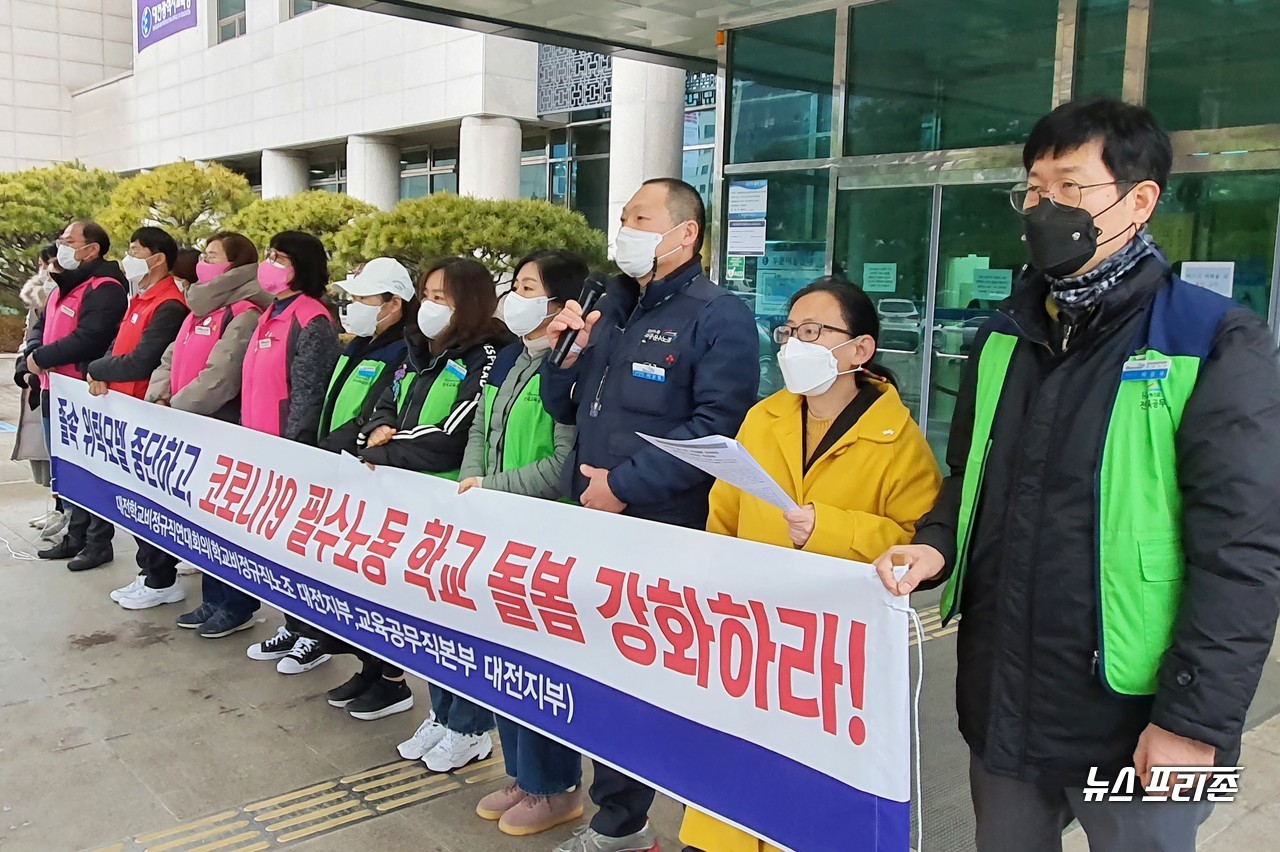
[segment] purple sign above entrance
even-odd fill
[[[197,0],[138,0],[136,17],[137,35],[137,48],[139,52],[149,46],[176,33],[197,26]]]

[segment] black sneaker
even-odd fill
[[[177,620],[177,625],[183,628],[194,629],[198,628],[215,615],[216,609],[208,603],[202,603],[197,609],[179,616]]]
[[[109,547],[94,547],[90,546],[83,549],[67,564],[68,571],[77,572],[86,571],[100,567],[113,561],[114,557],[113,549]]]
[[[304,673],[330,660],[332,655],[324,652],[319,642],[308,637],[299,636],[292,648],[287,654],[280,658],[276,666],[278,673],[286,675],[292,675]]]
[[[279,627],[275,636],[268,640],[250,645],[246,651],[248,658],[259,661],[275,661],[287,656],[301,637],[284,627]]]
[[[243,617],[233,615],[226,611],[217,611],[207,620],[199,626],[198,633],[202,638],[220,638],[230,635],[235,632],[252,628],[254,624],[254,617],[252,613]]]
[[[380,679],[380,675],[376,673],[369,677],[362,671],[352,676],[347,682],[327,692],[327,700],[330,706],[341,708],[348,706],[352,701],[367,691],[374,685],[375,679]]]
[[[350,702],[346,707],[352,717],[362,720],[376,720],[412,709],[414,701],[412,691],[404,680],[390,680],[379,676],[377,681],[362,694]]]
[[[70,559],[78,555],[83,548],[83,544],[77,544],[71,541],[69,537],[64,537],[62,540],[48,548],[37,552],[38,559],[51,560]]]

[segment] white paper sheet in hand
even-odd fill
[[[640,437],[675,457],[709,474],[786,511],[798,508],[797,504],[736,439],[720,436],[713,436],[684,440],[675,440],[653,437],[637,432]]]

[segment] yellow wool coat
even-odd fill
[[[932,508],[942,482],[939,467],[924,435],[891,385],[876,385],[881,394],[855,425],[804,472],[802,397],[783,390],[751,408],[737,438],[799,505],[813,504],[816,516],[815,528],[803,550],[868,563],[890,547],[911,541],[917,521]],[[708,531],[793,548],[782,510],[717,480],[710,494]],[[681,842],[708,852],[776,852],[776,848],[692,808],[686,812],[680,835]]]

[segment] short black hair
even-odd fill
[[[589,274],[589,269],[584,260],[574,253],[564,250],[543,250],[533,252],[521,259],[513,269],[516,277],[524,266],[530,263],[535,264],[550,300],[562,306],[569,301],[580,299],[584,282]]]
[[[189,247],[182,247],[177,250],[177,259],[170,267],[170,271],[173,276],[189,283],[196,283],[197,279],[196,266],[201,256],[201,252],[197,249]]]
[[[677,222],[694,221],[698,226],[698,236],[693,246],[694,254],[700,252],[704,241],[706,228],[706,207],[701,195],[695,187],[685,181],[675,178],[654,178],[644,182],[643,186],[654,185],[663,185],[667,191],[666,206],[673,220]]]
[[[294,276],[290,284],[292,290],[317,298],[323,296],[327,291],[329,283],[327,253],[319,238],[307,233],[298,231],[286,231],[275,235],[270,242],[270,247],[288,256],[294,270]]]
[[[77,224],[81,225],[85,244],[93,243],[99,245],[99,257],[104,258],[110,250],[110,239],[105,229],[94,220],[79,220]]]
[[[164,256],[167,266],[171,271],[177,262],[178,247],[174,238],[161,228],[150,226],[145,226],[136,230],[130,237],[130,243],[136,242],[153,253],[158,253]]]
[[[42,248],[39,253],[39,258],[40,262],[45,263],[56,258],[57,254],[57,245],[52,243]]]
[[[1029,171],[1037,160],[1047,155],[1056,157],[1096,140],[1102,141],[1102,161],[1117,181],[1131,183],[1150,180],[1156,183],[1162,191],[1166,188],[1172,165],[1172,147],[1170,138],[1148,109],[1111,98],[1094,99],[1066,102],[1039,120],[1033,128],[1023,149],[1023,165]]]

